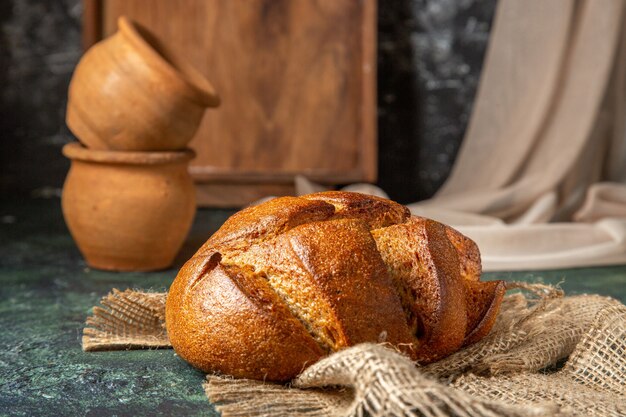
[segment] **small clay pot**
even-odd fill
[[[219,98],[212,86],[202,75],[187,63],[178,59],[154,36],[142,26],[121,16],[118,21],[118,32],[90,48],[78,63],[69,86],[66,120],[68,126],[84,145],[93,149],[131,151],[164,151],[184,149],[197,130],[206,108],[219,105]]]
[[[62,194],[62,208],[66,223],[78,247],[89,265],[98,269],[125,271],[144,271],[164,269],[171,265],[189,230],[196,210],[194,185],[187,169],[188,163],[194,156],[193,151],[146,153],[89,150],[76,142],[63,147],[63,154],[72,161]]]

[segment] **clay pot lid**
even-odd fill
[[[87,148],[76,142],[65,144],[62,150],[63,155],[72,160],[76,160],[99,163],[139,165],[152,165],[177,163],[189,161],[195,157],[195,152],[190,149],[186,149],[179,151],[157,152],[132,152],[118,151],[96,150]]]
[[[118,29],[143,55],[157,65],[159,69],[181,80],[188,88],[193,98],[201,104],[210,107],[216,107],[220,105],[220,100],[219,96],[210,82],[198,71],[188,63],[183,60],[177,59],[166,46],[145,27],[125,16],[118,17]]]

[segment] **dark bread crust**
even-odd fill
[[[393,201],[372,196],[356,193],[333,191],[324,192],[306,195],[299,198],[315,201],[321,201],[333,205],[335,211],[332,217],[335,219],[344,218],[358,219],[365,222],[370,230],[390,226],[396,224],[402,223],[412,217],[408,208]]]
[[[432,220],[411,216],[407,208],[392,201],[356,193],[326,192],[299,197],[278,198],[235,214],[208,240],[180,271],[169,293],[166,308],[166,324],[170,341],[179,355],[194,366],[208,372],[215,371],[247,378],[287,381],[327,353],[362,342],[385,342],[423,363],[437,360],[486,335],[493,326],[505,288],[501,281],[480,283],[480,253],[475,243],[455,230]]]
[[[416,341],[407,324],[398,295],[374,241],[365,222],[353,219],[339,219],[299,226],[286,234],[296,260],[312,279],[313,287],[327,302],[330,308],[328,316],[332,321],[336,330],[334,336],[335,342],[331,346],[333,351],[362,342],[374,341],[387,342],[395,346],[402,346],[405,353],[411,354]]]
[[[223,266],[219,263],[207,270],[205,264],[209,258],[197,257],[187,262],[179,274],[198,277],[197,281],[175,280],[168,293],[166,319],[169,339],[179,356],[199,369],[217,371],[238,377],[284,381],[289,380],[306,366],[319,360],[325,353],[298,320],[293,317],[285,304],[272,290],[264,279],[246,270],[231,266]]]
[[[199,250],[195,256],[212,251],[215,247],[228,248],[245,248],[255,243],[270,239],[299,225],[328,219],[335,214],[334,206],[323,201],[310,200],[294,197],[283,197],[270,200],[262,204],[244,209],[231,216],[211,237]]]
[[[446,226],[433,220],[417,217],[413,217],[405,223],[372,231],[380,252],[391,273],[408,287],[413,300],[413,311],[418,317],[421,324],[420,341],[417,360],[423,363],[427,363],[447,355],[457,350],[464,340],[467,327],[467,315],[465,303],[465,286],[459,275],[459,256],[454,246],[446,237]]]
[[[466,287],[466,309],[468,317],[468,322],[466,336],[462,346],[464,346],[474,343],[486,336],[494,325],[498,314],[500,305],[504,297],[506,290],[506,286],[504,281],[490,281],[486,282],[472,281],[465,281]]]

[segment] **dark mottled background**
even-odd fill
[[[431,196],[446,178],[456,155],[468,121],[483,59],[496,0],[395,0],[379,2],[379,184],[394,198],[404,202],[414,201]],[[0,192],[6,196],[9,192],[45,196],[57,195],[69,165],[59,152],[62,145],[74,139],[64,125],[66,92],[73,68],[80,56],[80,19],[82,10],[79,0],[0,0]]]
[[[497,0],[400,0],[396,1],[379,1],[378,87],[379,99],[379,183],[393,198],[406,203],[430,197],[446,179],[454,161],[468,122],[479,78]]]

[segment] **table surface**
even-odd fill
[[[85,319],[94,305],[113,288],[124,289],[129,287],[165,291],[175,276],[177,269],[223,222],[233,212],[224,210],[202,210],[198,212],[193,227],[174,268],[154,273],[117,273],[92,270],[86,266],[67,231],[61,213],[59,199],[32,199],[0,202],[0,349],[0,415],[24,416],[41,415],[133,416],[152,415],[218,416],[202,391],[203,374],[188,366],[169,349],[155,350],[84,353],[79,346]],[[554,284],[560,283],[567,294],[594,293],[610,295],[626,303],[626,266],[534,272],[485,273],[483,279],[521,280]]]

